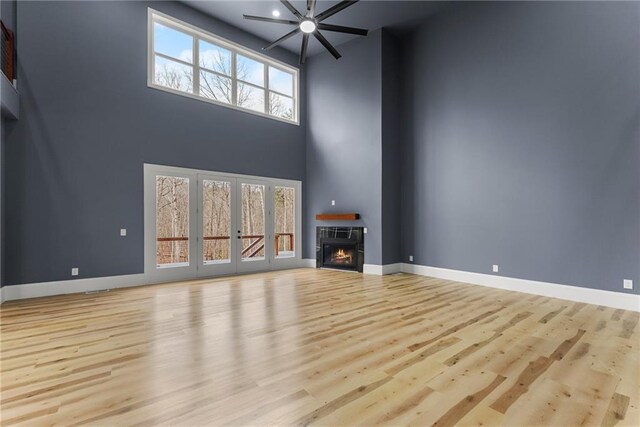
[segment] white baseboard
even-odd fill
[[[544,282],[513,278],[403,263],[382,265],[364,264],[364,274],[382,275],[402,272],[450,280],[501,289],[551,297],[635,311],[640,311],[640,295],[622,293]],[[12,300],[73,293],[139,286],[148,283],[144,274],[133,274],[129,275],[47,282],[8,286],[0,287],[0,303]],[[315,264],[315,259],[303,259],[300,266],[314,268]]]
[[[402,272],[438,278],[507,290],[586,303],[634,311],[640,311],[640,295],[629,294],[574,286],[499,276],[426,266],[403,263],[401,267]]]
[[[365,274],[378,275],[382,275],[383,273],[383,266],[381,265],[369,264],[364,264],[363,267],[363,273]]]
[[[389,264],[383,265],[383,275],[385,275],[399,273],[402,271],[402,263],[396,263],[392,264]]]
[[[104,290],[137,286],[155,283],[147,280],[145,274],[137,274],[92,278],[58,281],[45,282],[5,286],[0,289],[0,303],[6,301],[47,296]],[[302,259],[299,264],[291,266],[284,266],[276,269],[285,269],[307,267],[316,267],[316,259]]]
[[[148,284],[144,274],[133,274],[127,275],[57,281],[25,284],[2,287],[6,301],[47,296],[75,293],[138,286]]]
[[[370,264],[363,264],[363,274],[382,275],[392,274],[396,273],[401,272],[401,263],[397,263],[393,264],[380,265]]]
[[[315,268],[316,266],[316,260],[315,258],[313,259],[302,259],[301,262],[301,268]]]

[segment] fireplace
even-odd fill
[[[327,268],[361,272],[363,271],[364,257],[364,235],[362,227],[317,227],[316,238],[316,264],[317,268]]]

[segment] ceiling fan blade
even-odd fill
[[[319,22],[335,14],[356,3],[359,0],[344,0],[339,3],[319,14],[314,18]]]
[[[307,16],[312,17],[315,13],[316,0],[307,0]]]
[[[277,19],[266,17],[262,17],[244,14],[243,17],[244,19],[251,20],[267,22],[274,23],[290,25],[299,25],[299,22],[291,20],[287,20]]]
[[[297,17],[297,18],[302,19],[303,17],[293,5],[287,0],[280,0],[283,5],[292,13]]]
[[[316,31],[312,33],[320,43],[336,58],[334,59],[339,59],[341,56],[339,52],[333,47],[319,31]]]
[[[297,28],[295,29],[276,40],[272,43],[265,47],[261,49],[263,50],[269,50],[277,46],[284,41],[292,37],[297,34],[300,30],[301,29]]]
[[[349,27],[342,26],[329,24],[320,23],[317,25],[318,29],[335,32],[353,34],[365,36],[368,34],[368,30],[359,28]]]
[[[299,62],[301,65],[305,63],[306,59],[307,49],[309,37],[309,34],[304,33],[303,36],[301,50]]]

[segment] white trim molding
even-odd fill
[[[306,259],[302,259],[301,262],[300,267],[303,268],[315,268],[316,266],[316,259],[312,259],[304,258]]]
[[[6,301],[33,298],[85,292],[90,292],[121,288],[133,287],[167,282],[150,280],[142,273],[136,274],[92,278],[58,281],[44,282],[6,286],[0,288],[0,304]],[[303,259],[295,266],[278,266],[265,272],[295,268],[315,267],[315,259]],[[214,279],[222,276],[214,276],[210,277],[199,277],[188,280],[199,280]]]
[[[401,263],[396,263],[392,264],[381,265],[371,264],[363,264],[363,274],[382,275],[386,275],[401,272]]]
[[[34,283],[8,286],[2,287],[6,301],[57,295],[74,293],[98,291],[103,290],[138,286],[148,284],[144,274],[133,274],[127,275],[103,277],[69,280]]]
[[[402,272],[484,286],[495,288],[580,302],[640,312],[640,295],[630,294],[552,283],[478,273],[403,263],[401,267]]]

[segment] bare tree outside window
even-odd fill
[[[231,224],[231,186],[230,182],[204,180],[202,192],[203,196],[203,254],[205,263],[212,263],[228,261],[231,259],[230,252]]]
[[[156,176],[156,234],[157,238],[156,251],[157,265],[189,263],[189,179],[185,178],[165,176]]]
[[[292,120],[294,119],[293,112],[293,107],[285,104],[283,97],[276,94],[270,91],[269,96],[269,114],[275,116],[287,119]]]
[[[155,82],[160,85],[173,89],[188,92],[192,92],[192,80],[193,68],[167,60],[157,60],[156,63],[155,78]]]
[[[240,47],[234,47],[210,34],[202,34],[197,30],[181,29],[181,22],[173,22],[165,17],[153,17],[153,43],[154,49],[151,53],[154,62],[152,79],[154,84],[218,102],[265,114],[290,121],[296,121],[297,90],[296,86],[295,71],[284,65],[278,65],[261,56]]]
[[[295,228],[295,189],[291,187],[275,187],[274,191],[275,235],[276,241],[275,248],[277,257],[293,256],[295,248],[294,238]]]

